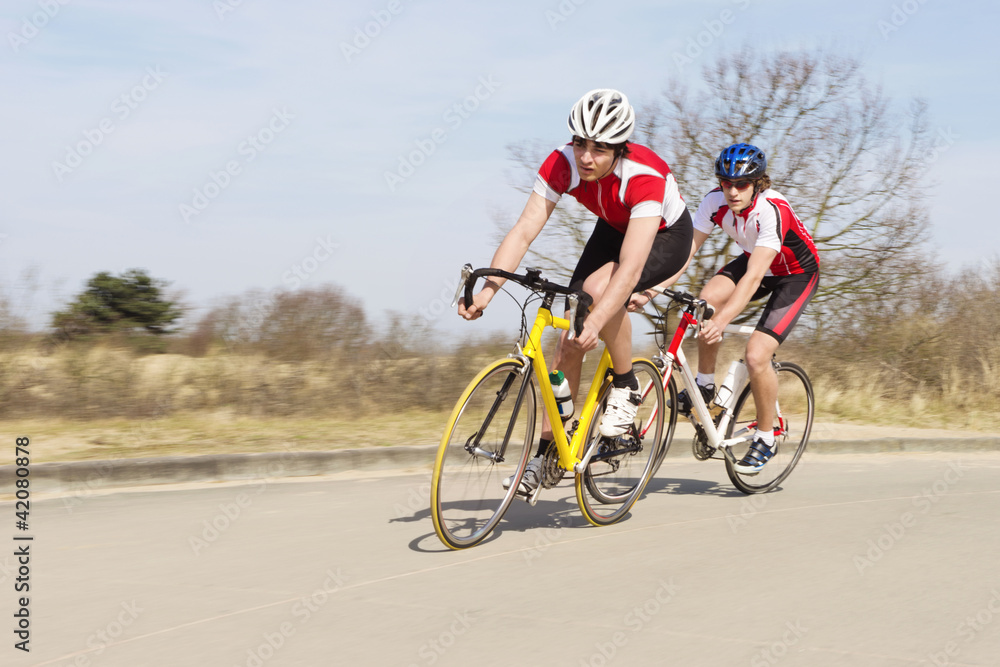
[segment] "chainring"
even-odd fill
[[[542,466],[540,482],[543,488],[552,488],[562,480],[564,471],[559,465],[559,455],[558,448],[553,441],[547,449],[544,455]]]
[[[712,458],[717,450],[709,445],[707,435],[705,431],[701,425],[696,423],[695,426],[695,435],[692,442],[692,452],[696,459],[701,460],[707,460]]]

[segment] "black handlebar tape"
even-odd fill
[[[715,313],[714,308],[710,305],[706,303],[705,309],[704,309],[702,321],[708,320],[712,318]]]
[[[473,286],[477,279],[477,272],[473,272],[468,278],[465,283],[464,290],[464,300],[466,311],[473,304]]]
[[[503,270],[497,269],[485,268],[473,271],[465,283],[464,292],[465,306],[467,310],[473,304],[473,289],[476,282],[479,277],[500,276]]]
[[[582,331],[583,323],[589,313],[590,308],[593,304],[593,298],[588,294],[582,291],[577,293],[578,299],[578,303],[575,320],[572,324],[575,333],[578,334]]]

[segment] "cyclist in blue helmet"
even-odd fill
[[[734,468],[748,475],[759,471],[774,454],[774,407],[777,394],[777,379],[771,367],[771,358],[796,323],[819,285],[819,255],[812,238],[786,199],[772,188],[766,155],[759,147],[745,143],[736,143],[722,150],[715,163],[715,174],[720,186],[707,193],[693,218],[694,234],[691,255],[692,259],[714,228],[720,227],[736,242],[743,252],[717,272],[699,294],[715,308],[715,315],[703,324],[700,336],[697,383],[707,403],[715,396],[715,366],[724,328],[753,301],[769,296],[755,331],[749,339],[744,357],[758,413],[756,434],[748,452]],[[690,414],[690,400],[684,391],[678,398],[679,409]]]

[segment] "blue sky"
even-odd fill
[[[7,0],[0,11],[0,129],[0,286],[33,322],[40,325],[96,272],[141,267],[183,293],[194,318],[220,298],[249,290],[336,283],[361,300],[375,321],[386,309],[420,315],[446,333],[493,325],[463,323],[444,305],[462,263],[487,264],[494,249],[494,210],[516,219],[524,198],[511,187],[507,145],[527,139],[555,145],[565,141],[567,108],[586,90],[617,86],[639,103],[658,95],[669,78],[696,81],[699,67],[746,44],[767,50],[795,48],[839,50],[863,58],[866,74],[901,104],[918,95],[930,103],[931,127],[954,141],[932,166],[933,249],[953,269],[1000,256],[1000,229],[974,193],[990,191],[982,165],[1000,149],[996,122],[1000,50],[994,32],[1000,9],[992,2],[943,3],[939,0],[647,2],[580,0],[490,3],[391,0],[328,2],[257,0],[178,0],[169,3],[96,0]],[[703,48],[692,63],[681,69],[676,60],[702,32]],[[422,147],[426,155],[410,173],[399,161]],[[33,271],[37,291],[26,298],[24,272]],[[694,206],[703,193],[683,193]],[[406,176],[387,182],[387,171]],[[509,324],[498,311],[495,326]]]

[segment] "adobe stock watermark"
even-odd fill
[[[335,251],[339,248],[339,244],[331,240],[332,235],[329,234],[325,237],[317,237],[311,252],[299,261],[294,263],[289,270],[283,274],[283,282],[292,290],[298,289],[318,270],[320,266],[330,259]]]
[[[240,492],[230,502],[220,503],[217,512],[209,519],[203,519],[200,533],[190,536],[188,540],[189,545],[195,556],[199,556],[233,527],[253,503],[255,497],[260,495],[268,489],[268,479],[282,476],[286,470],[286,465],[291,454],[286,448],[277,461],[271,461],[267,463],[264,477],[249,491]]]
[[[397,168],[393,171],[384,171],[384,177],[390,192],[395,192],[396,188],[412,176],[420,166],[424,164],[429,157],[434,154],[439,146],[447,141],[450,131],[455,131],[487,100],[501,87],[502,83],[495,80],[492,74],[487,76],[480,76],[477,85],[471,94],[449,106],[441,116],[447,127],[435,127],[427,137],[414,140],[415,149],[399,155]]]
[[[423,663],[410,663],[409,667],[419,667],[420,664],[433,665],[468,632],[476,619],[468,612],[455,612],[449,625],[434,637],[425,641],[418,649],[417,654]]]
[[[179,203],[179,214],[186,224],[206,210],[212,202],[218,198],[223,191],[230,187],[236,177],[243,173],[243,167],[256,159],[259,154],[263,153],[276,138],[288,128],[295,116],[284,107],[281,109],[273,108],[271,117],[257,131],[250,134],[237,146],[236,152],[239,157],[227,161],[223,167],[218,170],[210,170],[207,181],[200,187],[194,188],[190,203]]]
[[[418,308],[418,312],[423,320],[428,323],[432,323],[438,319],[444,314],[450,312],[458,312],[450,306],[455,299],[455,294],[461,281],[460,277],[446,280],[439,295],[426,305]]]
[[[689,37],[683,51],[675,51],[672,55],[673,60],[679,71],[683,71],[688,65],[692,64],[705,53],[706,49],[722,36],[728,26],[736,22],[737,14],[731,9],[723,9],[715,18],[702,21],[703,29]],[[731,4],[739,10],[745,10],[749,8],[752,0],[731,0]]]
[[[561,0],[554,10],[549,9],[545,11],[545,16],[550,28],[553,32],[557,29],[559,25],[567,21],[577,10],[581,6],[585,4],[588,0]]]
[[[71,493],[64,495],[61,499],[64,509],[71,514],[77,506],[83,504],[84,500],[94,495],[107,486],[112,474],[124,457],[117,458],[95,462],[93,470],[84,481],[73,483]],[[149,439],[152,421],[168,413],[170,409],[170,401],[160,397],[156,402],[152,416],[139,422],[130,429],[125,439],[125,448],[143,445]]]
[[[386,4],[385,8],[371,11],[372,20],[367,22],[362,26],[355,27],[353,37],[350,42],[342,41],[339,46],[348,64],[370,46],[373,40],[380,36],[385,28],[387,28],[404,9],[404,2],[400,0],[391,0]]]
[[[235,11],[244,4],[245,0],[213,0],[213,8],[219,21],[221,22],[225,21],[227,15]]]
[[[738,533],[740,529],[748,525],[749,520],[756,516],[767,504],[769,500],[769,494],[754,494],[747,497],[743,498],[740,504],[740,513],[737,515],[731,514],[727,514],[727,522],[734,535]]]
[[[52,161],[52,168],[58,182],[62,183],[65,177],[82,165],[85,159],[95,151],[96,147],[102,144],[107,136],[113,133],[120,123],[128,119],[149,96],[152,91],[156,90],[167,76],[158,65],[146,67],[145,73],[139,82],[129,90],[115,98],[110,105],[110,111],[114,117],[104,116],[95,127],[82,130],[83,139],[72,145],[67,145],[63,161]]]
[[[921,515],[925,515],[963,478],[968,467],[959,462],[952,462],[944,475],[929,487],[922,489],[921,493],[911,498],[911,503],[917,512],[906,511],[902,513],[897,520],[883,525],[883,530],[876,538],[867,540],[867,550],[862,554],[858,554],[853,557],[853,562],[859,574],[863,576],[866,570],[871,567],[904,538],[909,530],[916,526]]]
[[[967,645],[971,642],[991,624],[1000,613],[1000,591],[993,587],[990,592],[992,596],[975,614],[966,616],[957,626],[954,634]],[[961,654],[963,644],[953,638],[947,642],[941,650],[928,653],[927,657],[934,666],[941,667],[956,664],[952,661]]]
[[[263,633],[261,637],[262,641],[257,646],[247,649],[244,667],[262,667],[276,655],[296,633],[297,629],[306,623],[330,600],[331,596],[342,590],[352,577],[342,574],[339,567],[335,572],[327,568],[325,581],[310,594],[299,599],[292,606],[291,613],[297,624],[290,620],[282,621],[275,630]]]
[[[900,4],[893,4],[891,13],[888,19],[879,19],[876,24],[882,36],[884,41],[888,41],[891,34],[897,31],[910,20],[911,17],[915,15],[928,0],[906,0]]]
[[[923,155],[917,170],[918,176],[923,176],[931,169],[932,165],[940,159],[941,155],[948,151],[961,137],[949,127],[947,128],[939,128],[932,142],[930,149]]]
[[[97,466],[94,472],[90,473],[84,481],[73,484],[71,493],[61,498],[64,509],[68,512],[72,513],[75,507],[82,504],[85,499],[95,494],[104,487],[121,458],[97,462]]]
[[[553,526],[543,528],[538,531],[532,548],[523,552],[524,559],[529,565],[533,565],[533,561],[543,555],[549,548],[558,543],[566,537],[566,533],[562,529],[563,520],[558,516],[553,519]]]
[[[431,483],[426,483],[416,487],[411,487],[408,494],[405,504],[395,503],[393,508],[396,520],[401,520],[413,516],[418,512],[425,510],[430,506],[430,501]]]
[[[658,613],[675,598],[678,588],[671,577],[669,581],[659,580],[659,586],[650,597],[641,603],[634,606],[624,614],[622,622],[625,628],[631,632],[621,630],[614,632],[608,640],[595,642],[595,650],[589,657],[579,659],[578,667],[604,667],[612,662],[623,647],[627,645],[631,637],[644,630]]]
[[[251,342],[253,336],[270,314],[276,303],[275,293],[261,294],[255,293],[246,308],[239,311],[239,318],[234,327],[225,329],[222,337],[228,351],[232,352],[239,344]]]
[[[803,627],[800,621],[785,622],[785,630],[780,639],[773,641],[767,646],[755,652],[750,661],[750,667],[772,667],[788,654],[790,648],[798,644],[808,631],[808,628]]]
[[[91,633],[87,638],[85,642],[88,652],[77,655],[73,663],[73,667],[90,667],[93,657],[99,656],[111,645],[126,634],[127,629],[136,621],[144,610],[138,606],[136,600],[130,602],[121,602],[121,609],[114,618],[103,627]]]
[[[58,15],[63,7],[69,4],[71,0],[38,0],[37,4],[40,9],[29,16],[22,17],[20,28],[17,32],[9,31],[7,37],[12,49],[15,54],[23,47],[40,34],[43,29]]]

